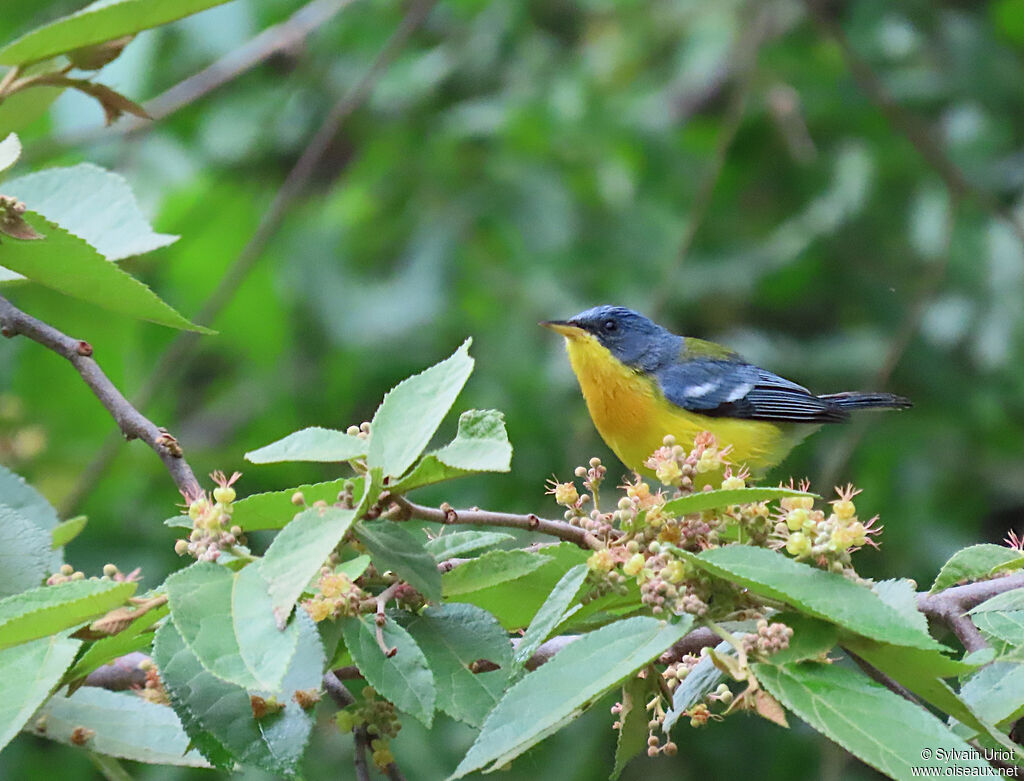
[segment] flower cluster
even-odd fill
[[[343,573],[335,573],[329,566],[321,567],[320,575],[315,588],[320,592],[301,604],[316,623],[329,618],[357,615],[360,611],[361,604],[367,597],[366,593]]]
[[[657,450],[645,461],[644,466],[652,471],[658,481],[664,485],[677,488],[686,494],[711,482],[713,474],[719,472],[728,464],[727,455],[731,447],[719,449],[715,438],[710,432],[703,432],[696,437],[692,449],[688,451],[676,442],[674,437],[666,436],[663,441],[663,446]]]
[[[880,532],[880,527],[876,527],[877,515],[864,523],[857,516],[856,507],[852,499],[860,492],[851,485],[835,489],[839,499],[831,501],[831,512],[814,508],[813,497],[797,497],[785,498],[780,501],[781,510],[775,519],[772,547],[781,548],[799,560],[805,560],[836,572],[845,572],[850,569],[850,553],[866,545],[878,546],[870,537]],[[800,488],[807,490],[804,483]]]
[[[769,623],[765,618],[757,621],[757,632],[744,635],[741,642],[746,653],[751,654],[769,655],[788,648],[793,634],[793,629],[784,623],[778,622]]]
[[[343,732],[349,732],[359,727],[364,727],[370,739],[370,746],[374,763],[382,771],[395,760],[390,750],[390,740],[396,737],[402,727],[393,704],[387,700],[378,698],[376,691],[368,685],[362,691],[363,701],[339,711],[335,717],[337,727]]]
[[[347,428],[346,433],[351,436],[355,436],[361,439],[366,439],[369,437],[371,429],[371,423],[363,421],[359,426],[352,425]]]
[[[116,565],[109,563],[103,566],[103,573],[102,577],[92,576],[88,580],[100,580],[122,582],[138,580],[141,572],[140,567],[127,574],[121,572]],[[50,575],[46,581],[46,585],[56,585],[67,582],[87,579],[85,573],[81,571],[76,571],[71,564],[63,564],[57,572]]]
[[[235,471],[229,479],[220,471],[215,471],[210,476],[217,485],[210,496],[205,494],[192,501],[188,508],[188,514],[193,523],[193,529],[188,539],[179,539],[175,545],[175,551],[179,556],[188,555],[202,561],[217,561],[223,551],[232,549],[237,545],[245,545],[245,540],[241,527],[231,524],[232,507],[236,494],[233,484],[241,477],[241,473]]]

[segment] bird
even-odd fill
[[[653,477],[645,463],[669,436],[689,449],[697,435],[710,431],[720,448],[730,446],[729,463],[745,466],[756,478],[782,461],[797,444],[824,424],[847,422],[853,409],[900,409],[912,407],[910,399],[890,393],[846,392],[816,395],[801,385],[750,363],[728,348],[702,339],[677,335],[637,312],[622,306],[602,305],[586,310],[567,320],[548,320],[539,324],[564,336],[568,356],[596,429],[613,452],[632,471]]]

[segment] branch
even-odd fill
[[[141,664],[150,661],[150,657],[140,652],[134,652],[118,658],[89,673],[82,685],[102,688],[113,691],[120,691],[144,686],[146,679],[146,673]]]
[[[192,321],[199,325],[210,325],[230,301],[255,264],[260,258],[267,243],[281,225],[289,209],[307,187],[321,159],[344,122],[364,103],[383,74],[398,55],[412,34],[425,20],[435,0],[416,0],[360,80],[336,102],[285,179],[250,239],[226,271],[217,287],[210,295]],[[145,408],[157,393],[186,369],[198,340],[198,333],[181,332],[160,358],[133,400],[137,407]],[[67,515],[74,509],[103,474],[116,454],[119,442],[108,438],[87,467],[61,508]]]
[[[355,703],[355,698],[348,689],[341,681],[336,671],[329,671],[323,675],[322,682],[325,690],[339,708],[343,709]]]
[[[805,0],[806,6],[820,28],[837,43],[844,60],[858,86],[881,111],[893,127],[906,138],[926,162],[942,179],[953,197],[970,197],[996,218],[1006,223],[1024,244],[1024,226],[988,192],[974,185],[952,161],[936,140],[930,126],[898,103],[869,64],[856,53],[841,28],[831,16],[831,12],[823,0]]]
[[[599,550],[605,547],[594,535],[581,528],[562,521],[543,519],[532,513],[524,515],[487,511],[476,509],[456,510],[445,504],[439,509],[416,504],[399,495],[394,495],[391,500],[414,518],[445,524],[459,524],[493,526],[522,529],[549,535],[565,541],[573,542],[583,548]]]
[[[360,726],[353,729],[353,733],[355,742],[355,749],[353,759],[356,777],[357,781],[370,781],[370,774],[367,759],[367,753],[370,741],[365,727]]]
[[[983,581],[979,581],[949,588],[934,594],[929,593],[919,594],[917,598],[918,610],[929,618],[946,624],[955,634],[969,653],[987,647],[985,639],[967,614],[969,610],[996,595],[1019,588],[1024,588],[1024,572]]]
[[[0,334],[8,338],[22,335],[40,344],[68,360],[114,419],[125,439],[141,439],[160,457],[182,495],[190,502],[202,495],[202,490],[183,454],[182,450],[176,439],[164,429],[158,427],[135,408],[112,383],[92,356],[94,348],[87,342],[76,339],[25,313],[0,295]]]
[[[914,704],[923,707],[922,703],[905,687],[844,646],[841,646],[844,653],[852,659],[864,673],[868,675],[871,679],[881,684],[894,693]]]

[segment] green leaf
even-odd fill
[[[390,649],[398,649],[392,657],[386,657],[377,640],[377,627],[372,616],[342,618],[342,631],[346,646],[364,678],[385,698],[389,700],[399,709],[413,716],[429,728],[432,722],[436,698],[435,680],[425,655],[408,631],[389,618],[381,628],[384,643]]]
[[[812,616],[830,621],[851,631],[879,641],[928,649],[942,647],[915,622],[910,622],[903,614],[886,603],[871,589],[856,584],[839,574],[826,572],[767,549],[741,545],[733,545],[705,551],[697,556],[676,549],[678,554],[707,571],[741,585],[760,595],[786,602]]]
[[[42,495],[21,477],[0,465],[0,505],[6,505],[19,513],[48,534],[60,523],[57,512]],[[48,567],[51,572],[58,570],[63,562],[62,552],[51,552]]]
[[[544,555],[523,550],[498,550],[489,552],[479,557],[459,565],[443,575],[441,579],[445,598],[482,590],[509,581],[518,579],[532,572],[550,561],[550,558]]]
[[[209,673],[192,654],[170,622],[164,624],[157,633],[153,654],[174,708],[193,743],[219,766],[230,765],[224,755],[229,754],[242,764],[254,765],[274,773],[292,776],[296,774],[312,729],[312,714],[302,709],[293,699],[296,690],[319,690],[325,661],[323,649],[315,626],[304,611],[298,611],[295,621],[299,630],[298,646],[283,680],[282,691],[275,695],[284,710],[257,721],[252,712],[250,693]]]
[[[429,607],[421,613],[406,620],[405,626],[422,651],[433,673],[437,694],[437,706],[454,718],[476,727],[481,725],[486,715],[502,697],[511,669],[511,646],[506,632],[492,615],[475,606],[466,604],[447,604]],[[500,669],[474,673],[470,666],[478,660],[487,660],[497,665]]]
[[[134,693],[109,691],[93,687],[83,687],[69,697],[52,697],[39,713],[35,723],[45,725],[45,733],[35,731],[46,738],[73,745],[72,734],[77,728],[83,727],[93,732],[87,744],[92,751],[109,756],[154,764],[196,767],[210,767],[199,752],[189,749],[189,742],[174,711],[167,707],[148,702]]]
[[[152,627],[169,613],[169,606],[165,604],[158,607],[150,609],[117,634],[99,640],[91,644],[78,660],[65,677],[65,681],[75,681],[83,678],[93,671],[120,657],[147,647],[151,644],[153,638]]]
[[[48,533],[16,510],[0,503],[0,596],[15,594],[40,585],[49,573],[52,555],[51,539]]]
[[[578,564],[568,570],[558,582],[532,620],[526,632],[516,648],[514,659],[517,665],[524,666],[537,649],[547,638],[555,627],[562,621],[569,606],[573,602],[589,571],[585,564]]]
[[[804,662],[779,666],[768,663],[754,664],[754,671],[758,680],[771,694],[805,722],[865,762],[892,778],[910,778],[914,767],[959,768],[964,775],[978,774],[978,769],[990,767],[973,749],[933,715],[856,672],[836,665]],[[940,759],[938,755],[940,750],[963,752]]]
[[[23,65],[86,46],[100,43],[164,24],[225,2],[227,0],[107,0],[94,3],[81,10],[35,29],[0,49],[0,65]]]
[[[490,547],[515,540],[513,535],[500,532],[478,531],[459,531],[450,533],[444,533],[440,536],[429,540],[425,544],[425,548],[439,562],[481,549]]]
[[[961,582],[980,579],[992,574],[992,571],[1012,562],[1024,562],[1024,554],[1011,548],[993,544],[978,544],[959,550],[944,564],[931,587],[930,593],[936,593]]]
[[[360,577],[366,570],[371,562],[371,556],[365,555],[359,555],[352,559],[339,563],[334,569],[334,574],[344,574],[349,580],[353,581]]]
[[[110,610],[123,604],[135,591],[137,584],[133,582],[120,582],[97,580],[80,580],[33,589],[0,600],[0,648],[5,648],[56,633],[102,615]]]
[[[406,581],[429,601],[440,602],[442,594],[442,581],[435,559],[424,547],[424,541],[418,539],[396,522],[389,521],[361,522],[355,525],[355,534],[369,551],[378,570],[382,572],[390,570]]]
[[[665,512],[675,516],[680,516],[702,511],[726,507],[732,505],[753,503],[789,497],[809,497],[820,498],[815,494],[783,487],[751,487],[736,489],[723,489],[699,492],[667,502],[664,507]]]
[[[1024,645],[1024,588],[1002,593],[978,605],[969,612],[976,627],[987,636],[1010,648],[1004,650],[1015,656],[1019,655],[1019,648]]]
[[[65,91],[63,87],[42,86],[20,91],[5,98],[0,105],[0,135],[12,132],[20,132],[44,115],[52,104]],[[5,277],[5,270],[0,267],[0,282],[9,281]]]
[[[353,501],[358,503],[363,495],[364,484],[361,480],[352,478],[341,478],[333,481],[314,484],[305,484],[290,489],[251,495],[233,503],[232,522],[247,531],[282,528],[289,523],[302,508],[292,503],[292,498],[296,492],[301,492],[307,505],[311,506],[318,501],[323,501],[329,504],[335,503],[346,482],[354,482]]]
[[[165,581],[173,623],[191,651],[205,668],[218,677],[247,689],[277,691],[295,651],[298,640],[298,627],[294,623],[279,631],[265,581],[258,566],[250,565],[235,573],[225,567],[209,562],[199,562],[173,574]]]
[[[388,487],[395,493],[403,493],[416,488],[484,471],[505,472],[509,470],[513,446],[508,442],[503,413],[492,410],[468,410],[460,416],[457,436],[453,441],[441,449],[425,455],[406,476]]]
[[[470,603],[481,607],[497,617],[506,629],[515,630],[527,626],[548,597],[554,587],[568,569],[587,560],[590,553],[571,543],[565,542],[556,546],[544,547],[543,556],[550,560],[521,577],[502,581],[493,586],[451,597],[451,601]],[[635,593],[632,602],[634,609],[639,599],[639,590],[634,585]],[[471,564],[467,563],[453,569],[453,573]],[[480,572],[481,579],[487,577],[487,572]]]
[[[371,423],[371,433],[367,462],[370,467],[381,467],[385,476],[401,476],[418,458],[454,402],[473,369],[473,359],[467,354],[472,339],[467,339],[457,351],[447,359],[401,382],[386,394]]]
[[[874,582],[870,588],[878,595],[880,599],[900,614],[907,624],[914,627],[923,633],[928,633],[928,621],[924,614],[917,609],[916,583],[908,579],[890,579]]]
[[[488,471],[505,472],[509,470],[512,453],[512,447],[508,440],[503,414],[495,410],[468,410],[460,416],[456,438],[451,443],[434,452],[434,456],[442,463],[450,467],[470,471]]]
[[[0,246],[0,265],[64,294],[84,300],[113,312],[175,328],[213,334],[209,329],[192,324],[159,298],[152,290],[108,261],[86,242],[29,209],[21,216],[45,239],[24,241],[5,238]]]
[[[335,507],[311,507],[301,513],[277,534],[259,565],[262,574],[268,583],[274,616],[279,626],[283,626],[298,599],[351,526],[357,513],[355,509],[346,509]]]
[[[20,141],[18,137],[15,133],[11,132],[0,143],[0,172],[5,171],[16,163],[21,154],[22,149]]]
[[[28,719],[46,699],[74,658],[81,643],[62,635],[38,638],[31,642],[0,650],[0,751],[22,728]]]
[[[663,723],[663,729],[667,734],[683,714],[703,699],[716,688],[725,676],[723,672],[717,667],[710,655],[703,655],[673,692],[673,704]],[[730,644],[724,640],[715,647],[716,654],[724,655],[734,655],[735,651]]]
[[[367,455],[368,441],[340,431],[318,427],[309,427],[298,431],[263,447],[245,454],[246,460],[257,464],[304,461],[311,462],[344,462]]]
[[[155,233],[136,202],[128,182],[120,175],[88,163],[65,168],[51,168],[29,174],[4,183],[4,193],[20,199],[32,210],[63,229],[87,242],[110,262],[146,253],[175,242],[179,236]]]
[[[622,688],[621,711],[618,716],[620,724],[617,738],[614,767],[611,776],[612,781],[617,780],[628,762],[645,751],[647,747],[649,717],[645,706],[649,698],[649,682],[634,676],[626,680]]]
[[[819,659],[829,652],[838,643],[838,632],[834,624],[797,613],[782,612],[771,617],[772,622],[781,622],[795,630],[788,647],[772,654],[771,659],[773,663],[778,664],[801,661],[809,659]]]
[[[56,549],[65,546],[81,533],[87,525],[88,519],[86,515],[80,515],[61,523],[54,527],[51,534],[51,548]]]
[[[983,667],[966,679],[961,688],[960,697],[977,713],[983,715],[985,719],[999,726],[1006,726],[1024,716],[1024,664],[1007,661],[996,661]]]
[[[649,617],[638,617],[622,620],[587,634],[569,645],[551,660],[515,684],[489,714],[477,739],[450,778],[458,778],[486,766],[492,769],[503,766],[580,714],[607,691],[658,656],[686,633],[692,625],[692,618],[688,616],[676,624],[668,624]]]

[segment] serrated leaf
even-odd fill
[[[469,410],[460,416],[458,434],[453,441],[441,449],[425,455],[407,475],[388,486],[393,493],[403,493],[418,488],[484,471],[505,472],[509,470],[512,451],[505,429],[503,413],[492,410]]]
[[[751,488],[725,489],[697,492],[690,495],[671,500],[664,505],[664,512],[677,516],[708,510],[727,507],[731,505],[754,503],[790,497],[809,497],[820,498],[815,494],[782,487],[749,487]]]
[[[60,522],[56,511],[43,496],[20,476],[0,465],[0,505],[5,505],[17,511],[24,517],[49,534]],[[64,561],[60,551],[51,553],[49,567],[51,571],[56,571]]]
[[[830,621],[851,631],[882,642],[935,650],[942,647],[915,622],[911,622],[869,588],[855,584],[839,574],[824,571],[794,560],[771,550],[742,545],[733,545],[705,551],[697,556],[676,549],[677,554],[709,572],[741,585],[760,595],[783,601],[812,616]]]
[[[688,616],[676,624],[668,624],[646,616],[622,620],[587,634],[569,645],[552,659],[513,686],[488,716],[476,740],[451,777],[459,778],[484,767],[496,768],[506,764],[580,714],[607,691],[657,657],[686,633],[692,625],[692,618]]]
[[[462,564],[446,573],[441,578],[444,596],[451,597],[482,590],[509,581],[518,579],[536,570],[551,560],[548,556],[523,550],[499,550],[489,552]]]
[[[645,707],[650,685],[646,680],[634,676],[627,679],[622,688],[621,710],[618,715],[620,726],[617,732],[617,737],[614,768],[610,777],[612,781],[616,781],[629,761],[646,750],[647,746],[649,716]]]
[[[303,508],[292,503],[292,498],[296,492],[301,492],[308,507],[321,500],[331,505],[336,502],[346,482],[354,482],[353,501],[358,504],[364,491],[364,481],[347,477],[332,481],[314,484],[305,484],[289,489],[252,495],[237,501],[233,504],[232,523],[237,524],[247,531],[284,528]]]
[[[424,547],[424,541],[418,539],[396,522],[388,521],[360,522],[354,526],[356,535],[369,551],[378,570],[382,571],[391,570],[432,602],[440,602],[442,594],[442,579],[433,556]]]
[[[483,548],[487,548],[511,541],[516,538],[512,535],[500,532],[478,531],[460,531],[456,532],[445,533],[438,537],[428,540],[425,544],[425,548],[439,562],[452,558],[459,557]]]
[[[988,576],[995,570],[1012,562],[1024,562],[1024,554],[1011,548],[993,544],[978,544],[959,550],[944,564],[931,587],[930,593],[935,593],[964,581],[976,580]]]
[[[419,614],[405,617],[405,626],[424,654],[432,671],[437,693],[437,707],[457,719],[477,728],[502,695],[509,679],[512,652],[507,634],[495,617],[475,606],[466,604],[447,604],[429,607]],[[478,660],[487,660],[497,665],[499,669],[475,673],[470,666]]]
[[[961,775],[972,775],[989,766],[972,748],[932,714],[853,671],[836,665],[803,662],[797,664],[777,666],[769,663],[754,664],[755,675],[764,688],[804,721],[866,763],[893,778],[910,778],[914,767],[958,768]],[[951,754],[939,759],[939,749],[944,749]]]
[[[550,594],[531,621],[529,627],[516,648],[514,658],[517,665],[524,666],[540,645],[545,641],[552,631],[562,620],[571,603],[573,602],[589,571],[585,564],[578,564],[567,571],[552,590]]]
[[[373,418],[367,460],[368,466],[381,468],[385,476],[397,477],[403,474],[417,459],[450,409],[473,369],[473,360],[467,353],[472,340],[468,338],[452,356],[418,374],[404,380],[387,393]]]
[[[432,722],[436,699],[436,691],[434,678],[423,652],[408,631],[397,624],[393,618],[386,621],[381,629],[386,647],[398,649],[392,657],[386,657],[377,640],[374,617],[359,616],[341,619],[342,633],[348,650],[366,681],[399,709],[413,716],[429,728]]]
[[[336,507],[311,507],[301,513],[277,534],[259,565],[260,571],[268,583],[273,614],[279,626],[283,626],[302,593],[352,525],[358,511]]]
[[[917,601],[916,584],[911,579],[891,579],[874,582],[870,588],[888,605],[903,617],[907,624],[916,628],[923,633],[928,633],[928,626],[927,617],[917,609]]]
[[[225,567],[209,562],[198,563],[172,574],[165,582],[173,623],[190,650],[204,667],[219,678],[247,689],[277,691],[298,644],[298,627],[293,623],[282,630],[278,629],[266,583],[258,566],[250,565],[235,573]]]
[[[587,560],[590,553],[571,543],[564,542],[558,545],[545,547],[542,555],[549,560],[526,574],[510,580],[503,580],[492,586],[452,596],[448,600],[474,604],[495,615],[506,629],[515,630],[527,626],[545,601],[554,587],[568,569]],[[489,576],[485,570],[477,573],[481,580],[486,580]],[[637,605],[639,595],[636,585],[632,604]],[[473,563],[466,563],[452,570],[453,573]]]
[[[93,751],[109,756],[154,764],[199,767],[210,767],[197,750],[188,750],[188,740],[176,715],[170,708],[148,702],[134,693],[109,691],[93,687],[83,687],[69,697],[52,697],[39,713],[35,723],[45,725],[45,731],[34,730],[31,723],[28,731],[73,746],[72,733],[81,727],[93,732],[85,744]]]
[[[283,680],[282,689],[276,696],[285,709],[258,721],[254,718],[249,692],[209,673],[191,653],[171,622],[166,623],[158,630],[154,648],[154,657],[173,706],[190,738],[204,753],[216,758],[218,766],[231,765],[224,758],[228,754],[242,764],[253,765],[274,773],[292,776],[296,774],[312,729],[312,715],[300,707],[293,699],[296,690],[319,690],[325,659],[315,624],[301,610],[295,619],[299,632],[298,646]]]
[[[149,288],[107,260],[85,241],[28,209],[22,216],[33,228],[46,237],[43,241],[4,240],[0,247],[0,265],[61,293],[81,299],[113,312],[175,328],[213,334],[210,329],[192,324],[162,300]]]
[[[0,751],[22,728],[28,719],[45,700],[60,680],[65,670],[72,662],[81,643],[62,635],[41,638],[16,646],[0,650]]]
[[[778,664],[801,661],[809,659],[819,659],[833,649],[839,640],[837,628],[834,624],[797,613],[783,612],[772,616],[771,621],[783,623],[795,630],[787,647],[771,654],[772,663]]]
[[[447,466],[469,471],[493,471],[504,472],[509,470],[512,453],[512,447],[508,440],[503,413],[495,410],[468,410],[460,415],[456,437],[451,443],[434,452],[437,459]]]
[[[110,262],[146,253],[175,242],[179,236],[155,233],[139,207],[127,181],[120,175],[88,163],[83,163],[71,167],[47,169],[16,178],[4,184],[4,192],[21,200],[33,211],[85,241]]]
[[[367,440],[339,431],[320,427],[308,427],[258,449],[245,454],[246,460],[258,464],[301,461],[308,462],[344,462],[366,455],[368,444]]]
[[[40,585],[47,576],[52,557],[51,539],[48,533],[28,519],[20,512],[4,504],[0,504],[0,596],[12,595]]]
[[[51,549],[57,549],[66,545],[79,535],[87,525],[88,519],[86,515],[79,515],[61,523],[54,527],[51,534]]]
[[[973,710],[998,726],[1006,726],[1024,716],[1024,664],[998,660],[979,669],[964,682],[959,695]]]
[[[0,172],[5,171],[16,163],[21,154],[22,149],[20,141],[18,137],[15,133],[11,132],[0,143]]]
[[[164,24],[225,2],[227,0],[110,0],[94,3],[74,13],[56,20],[29,32],[0,49],[0,65],[21,65],[34,62],[75,49],[100,43]]]
[[[125,602],[135,591],[137,583],[94,580],[81,580],[33,589],[0,600],[0,648],[5,648],[56,633],[102,615]]]

